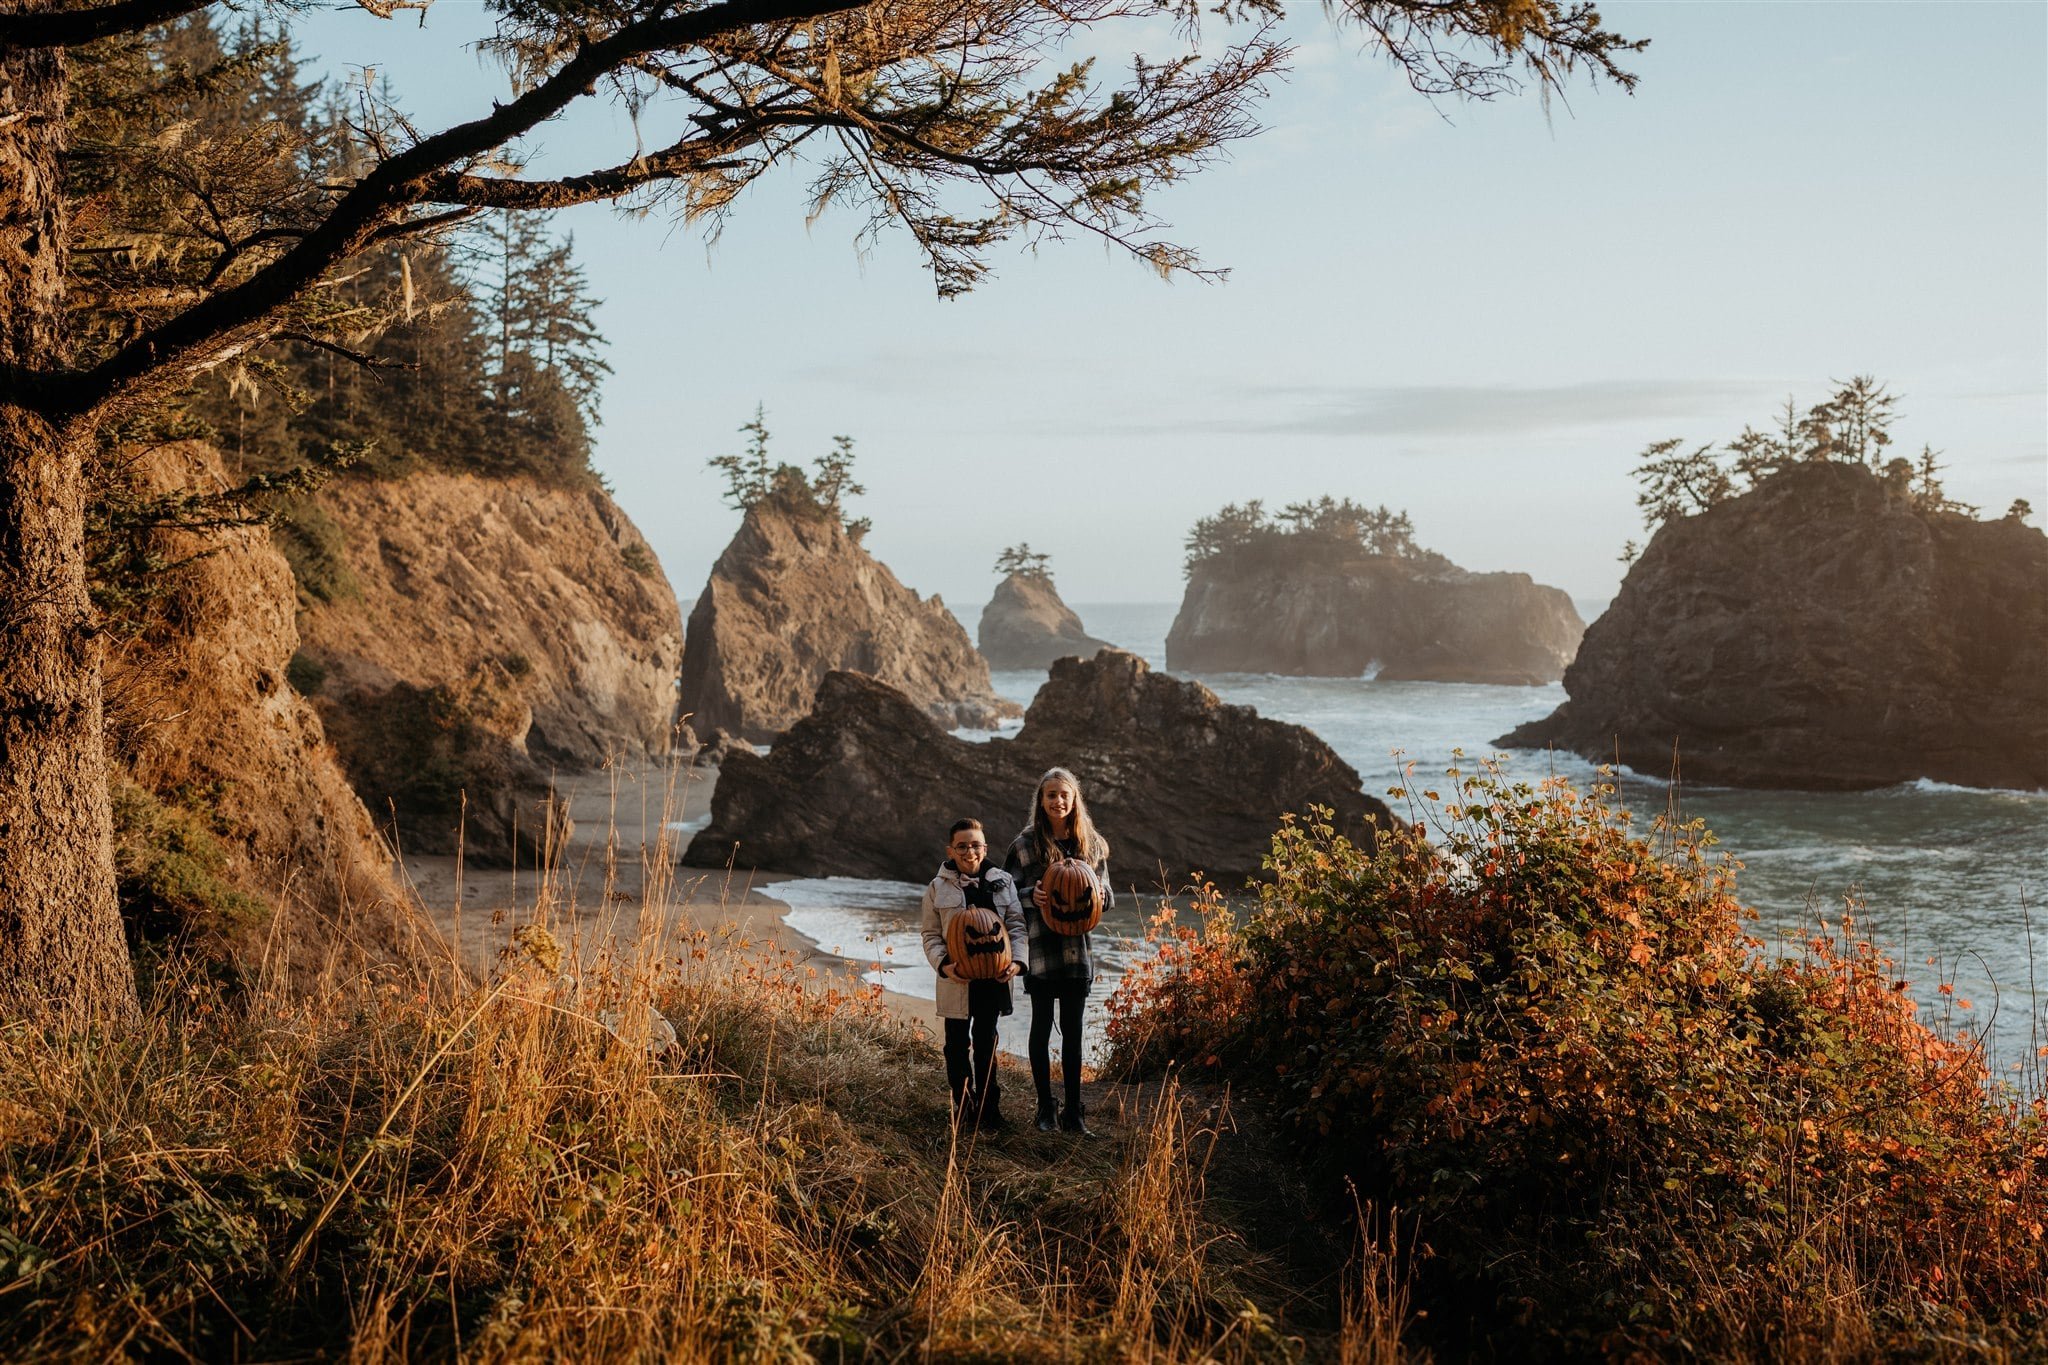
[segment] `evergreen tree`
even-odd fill
[[[591,425],[598,421],[598,396],[604,377],[613,371],[599,351],[606,343],[591,317],[599,301],[590,293],[584,269],[575,260],[573,234],[545,248],[536,266],[537,282],[532,301],[532,319],[527,328],[530,349],[544,370],[553,373]]]
[[[484,215],[475,235],[477,239],[475,280],[479,305],[488,322],[492,344],[491,371],[494,383],[502,387],[512,374],[514,354],[532,352],[538,285],[535,264],[548,245],[537,215],[504,211]]]
[[[833,438],[833,450],[814,461],[814,472],[810,480],[810,487],[819,505],[825,510],[836,513],[841,512],[843,499],[864,494],[866,488],[851,477],[855,460],[853,437],[840,435]]]
[[[1001,550],[993,570],[1002,577],[1016,576],[1051,581],[1052,577],[1049,567],[1050,555],[1032,551],[1027,543],[1020,543]]]
[[[811,475],[797,466],[771,459],[764,410],[758,403],[754,419],[739,429],[748,439],[743,453],[713,456],[706,464],[724,475],[726,504],[742,511],[771,502],[783,511],[802,517],[839,517],[848,535],[858,544],[872,527],[868,518],[846,516],[843,500],[865,493],[865,487],[853,479],[854,439],[843,434],[834,438],[832,450],[814,461]]]
[[[526,351],[514,351],[507,371],[497,376],[496,414],[503,447],[491,461],[555,484],[568,485],[589,477],[588,430],[580,406],[557,372],[543,367]]]
[[[595,420],[598,389],[611,368],[599,353],[605,341],[590,318],[597,301],[590,295],[584,270],[574,259],[573,237],[555,241],[546,235],[536,214],[504,211],[487,216],[480,235],[476,281],[480,305],[491,322],[495,345],[492,375],[501,387],[515,371],[515,357],[524,354],[533,368],[552,373],[560,387],[568,391],[588,418]]]
[[[370,250],[269,352],[238,358],[203,375],[165,411],[196,421],[244,474],[281,473],[342,446],[365,452],[351,467],[354,473],[393,477],[424,466],[524,473],[565,484],[588,480],[589,434],[605,365],[586,281],[569,241],[550,241],[531,228],[531,215],[492,215],[526,222],[530,230],[510,233],[498,272],[458,270],[462,244],[430,238]],[[114,338],[133,328],[142,304],[180,288],[177,260],[247,217],[255,223],[273,208],[215,182],[246,171],[251,160],[286,166],[296,181],[335,180],[354,173],[374,156],[340,92],[306,81],[282,29],[254,19],[222,37],[203,13],[149,34],[110,43],[80,88],[82,137],[72,151],[73,180],[97,214],[84,219],[118,231],[120,245],[88,254],[82,277],[96,288],[85,314],[92,329]],[[178,208],[203,188],[209,204],[224,204],[217,221]],[[482,334],[486,309],[498,335],[493,349]],[[296,230],[257,226],[250,235]],[[181,158],[188,139],[204,149]]]
[[[1660,441],[1645,447],[1634,473],[1642,488],[1637,501],[1652,529],[1667,520],[1696,513],[1805,461],[1858,463],[1878,476],[1889,495],[1924,511],[1975,512],[1971,506],[1948,499],[1938,476],[1940,467],[1932,447],[1926,447],[1917,463],[1889,454],[1899,398],[1867,374],[1840,384],[1827,399],[1802,412],[1789,396],[1771,433],[1748,427],[1719,450],[1709,444],[1684,452],[1682,439]]]
[[[1939,453],[1929,444],[1923,444],[1923,449],[1913,468],[1912,497],[1915,506],[1921,510],[1938,513],[1953,512],[1973,515],[1977,509],[1971,505],[1949,498],[1939,477],[1939,472],[1943,468],[1938,459]]]
[[[400,369],[382,372],[390,397],[392,462],[399,465],[405,452],[429,467],[490,469],[497,435],[488,361],[489,347],[483,316],[458,266],[456,252],[444,244],[426,243],[392,252],[401,275],[409,273],[415,301],[412,316],[397,323],[389,333],[382,352],[403,365]]]
[[[1666,521],[1697,514],[1734,495],[1736,488],[1733,478],[1720,464],[1710,444],[1686,451],[1682,440],[1675,438],[1650,444],[1641,455],[1635,476],[1642,487],[1636,500],[1648,526],[1654,528]]]
[[[721,454],[708,459],[707,465],[723,474],[726,486],[724,496],[727,505],[744,513],[769,497],[775,486],[776,469],[768,454],[769,432],[765,424],[765,408],[758,403],[753,419],[738,430],[747,437],[746,449],[740,454]]]
[[[1788,395],[1772,432],[1760,432],[1748,426],[1726,447],[1733,460],[1733,472],[1750,486],[1799,462],[1804,451],[1803,417],[1792,398]]]
[[[1803,427],[1807,437],[1806,459],[1860,463],[1874,472],[1882,472],[1898,399],[1870,375],[1855,376],[1827,399],[1808,410]]]
[[[1187,538],[1184,572],[1210,557],[1266,549],[1345,554],[1359,552],[1430,563],[1449,563],[1442,556],[1418,546],[1408,513],[1324,495],[1315,500],[1285,505],[1277,516],[1269,516],[1260,500],[1227,505],[1213,516],[1198,519]]]

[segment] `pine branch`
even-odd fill
[[[210,8],[217,0],[122,0],[114,4],[65,10],[0,13],[0,51],[75,47],[114,35],[138,32],[161,25],[181,16]]]
[[[374,371],[391,370],[416,370],[417,366],[411,362],[395,361],[376,356],[308,332],[298,331],[282,331],[274,334],[273,340],[294,342],[326,351],[339,356],[365,369]]]
[[[509,143],[556,115],[610,74],[640,56],[699,45],[718,35],[765,24],[813,18],[858,7],[857,0],[726,0],[705,10],[634,22],[605,39],[583,45],[553,73],[482,118],[444,130],[386,158],[344,194],[327,215],[297,245],[244,280],[147,331],[88,372],[56,382],[63,416],[88,425],[170,395],[216,364],[261,342],[267,317],[318,282],[331,268],[367,249],[413,205],[428,201],[430,189],[450,167],[466,164]]]
[[[648,185],[705,171],[730,168],[719,159],[752,141],[769,128],[819,122],[820,118],[793,113],[764,118],[744,128],[679,142],[662,151],[637,157],[631,162],[577,176],[548,180],[524,180],[451,172],[431,178],[423,189],[422,202],[462,205],[472,209],[547,210],[617,198]]]

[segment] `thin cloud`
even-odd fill
[[[1226,434],[1431,437],[1515,434],[1595,428],[1654,419],[1720,421],[1730,408],[1762,410],[1788,390],[1783,384],[1763,381],[1600,381],[1548,387],[1492,385],[1422,386],[1261,386],[1243,389],[1235,411],[1120,424],[1115,429],[1130,434],[1222,433]]]

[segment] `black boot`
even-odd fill
[[[1059,1116],[1059,1126],[1061,1130],[1085,1138],[1091,1138],[1095,1135],[1085,1124],[1085,1106],[1075,1104],[1064,1107]]]
[[[976,1127],[983,1131],[1003,1131],[1009,1127],[1008,1121],[1001,1111],[999,1093],[990,1092],[976,1110]]]
[[[1057,1111],[1053,1101],[1049,1098],[1043,1097],[1038,1100],[1035,1118],[1035,1126],[1038,1131],[1045,1133],[1051,1133],[1057,1130]]]

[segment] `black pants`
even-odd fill
[[[1050,1039],[1056,1016],[1061,1035],[1064,1100],[1069,1112],[1080,1113],[1083,1013],[1089,991],[1088,982],[1035,985],[1027,988],[1033,1005],[1028,1050],[1039,1106],[1050,1107],[1053,1102],[1050,1074]]]
[[[995,1008],[977,1008],[970,1004],[970,1019],[945,1018],[944,1054],[949,1085],[956,1107],[969,1099],[983,1113],[992,1112],[999,1095],[999,1085],[994,1068],[999,1010]],[[972,1087],[969,1067],[970,1035],[972,1047]]]

